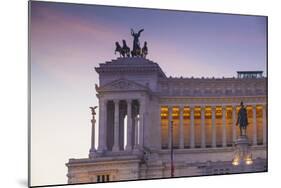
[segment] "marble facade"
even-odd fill
[[[174,151],[174,160],[175,176],[192,176],[246,172],[267,171],[267,77],[251,77],[243,78],[239,77],[225,78],[182,78],[167,77],[158,64],[145,58],[135,57],[133,58],[121,58],[100,64],[95,70],[99,75],[99,83],[96,87],[97,96],[99,100],[98,135],[98,147],[93,143],[90,149],[89,158],[81,159],[70,159],[67,164],[68,170],[68,183],[100,182],[170,177],[171,162],[170,157],[171,146]],[[240,101],[243,101],[247,108],[249,119],[249,126],[247,132],[253,157],[253,165],[245,167],[236,167],[231,164],[234,150],[234,143],[239,133],[238,128],[235,124]],[[173,136],[170,130],[173,125]],[[173,138],[173,147],[170,143]]]

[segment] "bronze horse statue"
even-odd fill
[[[130,57],[130,49],[127,45],[125,40],[122,40],[123,44],[123,47],[120,47],[122,46],[118,43],[120,42],[115,42],[116,47],[115,52],[116,55],[116,52],[119,52],[120,57]]]
[[[141,52],[142,57],[146,58],[146,57],[148,53],[147,43],[145,40],[144,45]]]
[[[123,49],[124,57],[127,56],[125,57],[130,57],[130,49],[127,45],[125,40],[122,40],[123,44],[122,51]]]
[[[116,52],[119,52],[120,57],[124,57],[123,51],[121,46],[120,46],[119,42],[115,42],[116,47],[115,52],[116,55]]]

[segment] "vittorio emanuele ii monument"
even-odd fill
[[[116,52],[120,53],[121,57],[98,65],[95,69],[99,76],[99,84],[95,86],[99,103],[97,107],[91,107],[92,117],[92,131],[91,146],[88,158],[70,159],[66,165],[68,169],[67,177],[69,184],[95,182],[101,182],[146,179],[239,173],[244,172],[262,172],[267,171],[267,80],[262,71],[237,71],[237,77],[209,78],[198,78],[168,77],[161,68],[159,64],[146,58],[148,52],[147,43],[141,48],[139,41],[142,30],[136,33],[132,29],[131,33],[134,39],[132,52],[123,39],[123,47],[116,41]],[[98,129],[98,138],[97,149],[95,145],[95,133]],[[96,110],[100,111],[97,119]]]

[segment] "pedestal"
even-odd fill
[[[247,136],[243,135],[244,136],[239,136],[237,140],[235,142],[235,146],[234,157],[232,161],[232,164],[235,166],[243,167],[241,170],[243,171],[247,169],[247,166],[252,165],[253,161],[252,157],[252,153],[250,149],[249,142],[249,140]]]
[[[89,158],[93,158],[97,156],[96,150],[94,149],[90,149],[89,156]]]

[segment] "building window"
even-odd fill
[[[97,175],[97,182],[109,182],[110,180],[110,175],[108,174],[103,174],[101,175]]]

